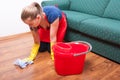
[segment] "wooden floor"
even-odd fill
[[[33,42],[33,41],[32,37],[30,33],[26,33],[24,34],[23,34],[7,37],[0,38],[0,80],[120,80],[120,65],[116,63],[104,58],[97,55],[93,53],[92,52],[87,54],[85,61],[85,63],[83,71],[81,74],[65,76],[58,75],[55,70],[54,67],[54,62],[51,60],[50,55],[48,52],[39,53],[37,57],[34,62],[34,64],[28,66],[24,69],[22,69],[17,66],[16,66],[13,64],[16,59],[21,58],[21,59],[26,57],[28,56],[32,46]]]

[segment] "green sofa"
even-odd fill
[[[41,5],[43,6],[50,5],[55,5],[59,7],[62,11],[64,11],[67,17],[68,26],[65,38],[66,41],[74,41],[79,40],[86,41],[92,44],[93,50],[92,48],[92,52],[93,52],[102,56],[118,63],[120,63],[120,0],[51,0],[53,1],[50,0],[46,1],[42,1]]]

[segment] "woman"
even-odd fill
[[[43,7],[43,10],[37,2],[35,2],[29,5],[24,8],[23,9],[21,14],[21,18],[24,23],[28,25],[29,25],[31,31],[34,39],[34,44],[33,46],[29,57],[24,59],[25,60],[21,60],[25,62],[33,61],[35,58],[38,52],[38,51],[43,52],[43,51],[47,51],[51,53],[51,57],[53,61],[54,60],[52,47],[56,42],[60,42],[63,41],[64,36],[66,31],[67,24],[66,22],[66,18],[64,14],[61,10],[54,6],[47,6]]]

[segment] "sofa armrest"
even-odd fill
[[[68,10],[69,9],[70,1],[68,0],[46,0],[48,1],[43,0],[41,3],[42,7],[47,6],[53,5],[56,6],[62,10]]]

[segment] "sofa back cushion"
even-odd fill
[[[120,0],[111,0],[107,7],[106,8],[103,16],[106,17],[120,20]]]
[[[41,5],[44,7],[44,6],[48,6],[53,5],[58,7],[63,10],[68,10],[69,8],[69,3],[70,5],[69,0],[45,0],[47,1],[42,1]]]
[[[104,15],[103,14],[105,9],[109,2],[109,0],[70,0],[70,4],[71,2],[70,6],[70,10],[78,11],[81,12],[85,13],[92,14],[100,16]]]

